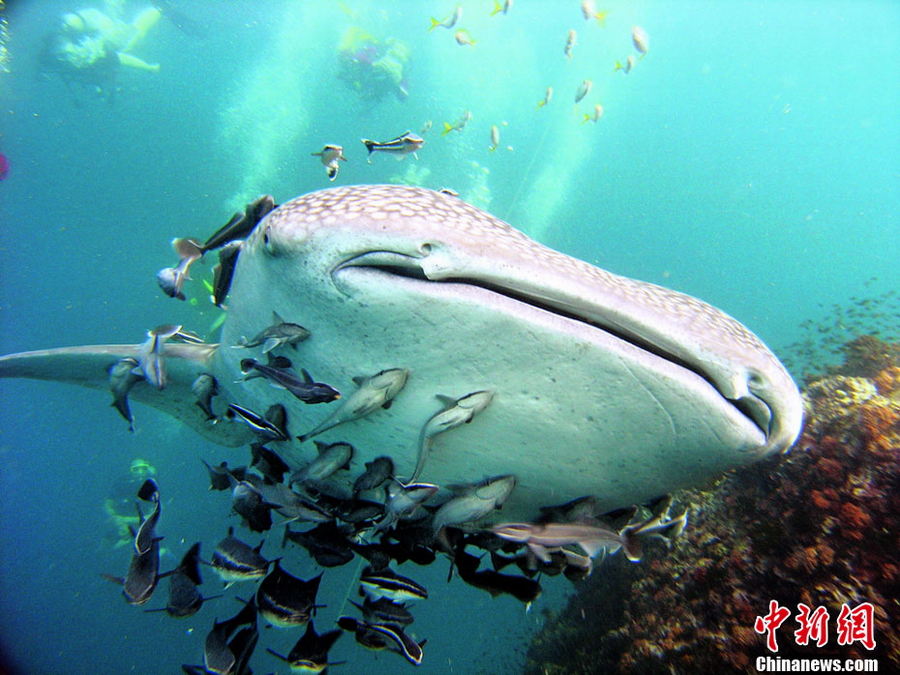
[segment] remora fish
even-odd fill
[[[392,477],[394,472],[393,462],[389,456],[379,456],[372,461],[365,463],[366,470],[354,482],[353,489],[355,494],[365,490],[371,490],[376,489],[382,485]]]
[[[379,142],[363,139],[362,140],[368,151],[369,163],[371,163],[371,155],[376,152],[381,152],[394,155],[402,160],[406,155],[411,154],[418,159],[416,152],[423,146],[425,141],[419,136],[407,130],[405,133],[392,140],[385,142]]]
[[[354,453],[354,448],[348,443],[336,443],[332,444],[316,442],[317,456],[309,465],[293,474],[289,480],[289,484],[300,482],[310,482],[314,483],[325,480],[339,469],[347,469]]]
[[[382,638],[387,638],[395,643],[395,650],[415,665],[420,665],[423,657],[422,647],[425,643],[425,639],[418,643],[402,630],[400,626],[394,624],[378,623],[370,623],[345,616],[338,619],[338,626],[344,630],[356,632],[357,642],[372,649],[384,649],[387,645]]]
[[[259,415],[251,410],[235,404],[230,404],[226,413],[226,417],[230,416],[243,422],[259,436],[264,439],[263,442],[270,440],[275,441],[288,441],[289,437],[282,425],[277,424],[264,417]]]
[[[480,520],[502,505],[512,492],[516,483],[515,476],[507,475],[487,479],[476,484],[458,487],[454,491],[457,495],[439,507],[434,516],[432,528],[436,533],[446,526],[472,522]]]
[[[256,334],[250,341],[243,337],[233,347],[237,348],[250,348],[263,345],[262,353],[266,354],[278,347],[289,345],[296,349],[297,344],[307,339],[310,335],[310,331],[298,324],[284,321],[277,312],[272,311],[272,325]]]
[[[614,553],[621,548],[630,560],[637,561],[641,559],[642,551],[639,539],[640,535],[660,535],[664,532],[673,531],[675,536],[683,531],[687,523],[687,511],[676,518],[668,519],[664,516],[654,516],[642,523],[627,526],[618,532],[594,520],[569,523],[544,523],[540,524],[514,523],[503,524],[490,528],[491,532],[506,540],[526,544],[543,562],[549,560],[547,550],[576,544],[589,556],[593,557],[603,550]]]
[[[409,482],[415,482],[421,474],[432,445],[435,436],[462,425],[470,423],[475,416],[486,408],[493,399],[494,392],[489,390],[480,390],[466,395],[458,399],[438,395],[439,400],[445,405],[444,409],[430,418],[421,431],[417,464]]]
[[[302,378],[288,368],[283,368],[260,363],[253,358],[240,360],[241,371],[245,373],[255,370],[279,386],[285,389],[306,404],[328,403],[340,398],[340,393],[332,387],[324,383],[315,382],[306,369],[301,369]]]
[[[167,373],[165,353],[165,342],[179,333],[182,327],[178,325],[162,325],[148,332],[148,339],[141,347],[139,360],[139,368],[148,382],[159,389],[164,389],[167,383]]]
[[[133,416],[128,401],[128,394],[134,385],[145,378],[139,367],[137,359],[130,357],[126,357],[116,362],[109,370],[109,387],[114,399],[111,405],[117,409],[125,420],[129,423],[129,431],[134,432]]]
[[[621,277],[543,246],[503,222],[455,197],[429,190],[399,185],[366,185],[322,190],[287,202],[268,214],[246,241],[235,271],[221,340],[227,346],[269,324],[273,308],[315,327],[315,338],[303,344],[303,361],[326,382],[346,382],[361,372],[377,372],[386,363],[399,363],[413,373],[389,415],[342,427],[341,439],[360,449],[360,463],[389,451],[397,467],[414,466],[421,426],[432,414],[435,393],[491,387],[497,394],[489,409],[472,425],[441,436],[441,460],[428,463],[428,478],[437,484],[468,483],[486,476],[514,472],[519,484],[502,508],[509,521],[533,521],[540,507],[594,494],[599,513],[645,501],[678,488],[704,483],[723,472],[787,450],[800,433],[803,405],[795,383],[770,350],[742,324],[698,299],[651,284]],[[148,404],[183,421],[211,441],[238,448],[254,437],[244,424],[211,424],[193,402],[190,386],[202,371],[217,378],[224,398],[263,411],[273,402],[271,389],[239,383],[238,363],[231,349],[169,342],[165,350],[169,381],[167,388],[135,386],[129,402]],[[140,344],[118,344],[36,351],[0,357],[0,377],[56,380],[94,388],[108,396],[108,368],[121,358],[139,356]],[[301,416],[305,405],[286,396],[288,414]],[[10,382],[8,401],[16,401],[17,387]]]
[[[216,416],[212,410],[212,398],[218,394],[218,384],[215,378],[208,373],[201,373],[193,383],[191,388],[196,398],[195,404],[202,410],[209,420],[215,420]]]
[[[393,400],[406,383],[409,373],[407,369],[386,369],[370,377],[354,377],[353,381],[357,384],[358,389],[345,398],[341,406],[328,417],[309,432],[297,438],[303,442],[338,425],[368,416],[380,408],[388,409],[391,405]]]

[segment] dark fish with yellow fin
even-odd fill
[[[196,398],[195,404],[201,409],[210,421],[218,419],[212,409],[212,398],[218,394],[218,383],[214,376],[208,373],[201,373],[192,384],[192,392]]]
[[[285,571],[276,559],[272,570],[261,582],[256,595],[256,601],[259,612],[269,623],[275,626],[285,628],[302,626],[309,622],[315,606],[316,597],[321,579],[321,574],[307,581],[294,576]]]
[[[333,630],[320,635],[316,632],[312,620],[307,625],[306,631],[286,657],[268,647],[267,651],[278,658],[288,663],[292,671],[298,673],[324,673],[328,666],[337,665],[344,662],[328,662],[328,652],[342,634],[342,630]]]
[[[499,1],[495,0],[494,4],[494,8],[491,13],[491,17],[501,12],[505,16],[513,6],[513,0],[505,0],[502,5]]]
[[[373,601],[383,597],[395,602],[405,602],[411,600],[422,600],[428,597],[427,589],[410,578],[396,574],[389,567],[377,572],[370,567],[365,570],[360,578],[360,587],[367,597]]]
[[[197,614],[205,601],[215,598],[204,598],[198,587],[202,584],[202,579],[199,569],[200,542],[196,542],[189,550],[182,559],[179,565],[171,574],[169,578],[169,598],[165,608],[144,610],[148,612],[157,612],[164,611],[174,618],[185,618]]]
[[[115,583],[122,585],[124,597],[129,604],[137,606],[144,604],[150,599],[160,578],[169,574],[159,575],[159,544],[161,537],[156,536],[155,527],[159,517],[160,505],[158,487],[153,479],[147,479],[142,485],[138,493],[140,499],[153,502],[155,506],[152,515],[145,520],[138,507],[140,524],[134,540],[134,552],[125,578],[102,574],[104,578]]]
[[[257,611],[252,597],[241,610],[232,618],[222,621],[215,621],[213,627],[206,637],[204,648],[204,662],[202,666],[182,665],[184,672],[190,675],[250,675],[252,672],[247,663],[258,641]]]
[[[235,582],[263,578],[267,573],[270,561],[261,556],[262,542],[254,548],[234,536],[234,529],[229,527],[228,536],[218,543],[209,564],[228,585]]]

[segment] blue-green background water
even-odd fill
[[[429,33],[430,17],[447,17],[454,2],[171,1],[197,25],[161,20],[132,53],[161,67],[158,73],[122,69],[114,103],[38,68],[40,45],[64,12],[90,3],[55,1],[7,3],[9,72],[0,73],[0,149],[12,166],[0,189],[0,353],[95,342],[137,342],[153,326],[174,321],[205,334],[218,315],[197,279],[185,289],[197,305],[164,298],[154,282],[155,271],[174,262],[169,240],[176,236],[206,236],[226,221],[236,207],[266,191],[281,201],[329,185],[323,167],[310,154],[328,143],[343,144],[347,158],[335,185],[406,180],[434,188],[449,187],[549,245],[618,273],[666,285],[702,298],[736,316],[778,351],[805,338],[803,321],[828,322],[829,307],[900,288],[900,5],[894,2],[608,2],[605,26],[583,20],[578,0],[517,0],[507,15],[490,16],[492,1],[464,2],[460,23],[477,43],[460,47],[444,27]],[[14,666],[25,673],[159,673],[201,661],[203,639],[215,616],[233,615],[238,603],[222,598],[184,622],[130,608],[99,573],[124,574],[128,552],[104,546],[104,500],[136,456],[154,464],[163,492],[164,570],[199,539],[207,556],[235,519],[223,494],[208,492],[200,458],[239,461],[243,454],[215,447],[154,411],[135,405],[138,432],[132,435],[101,393],[37,382],[10,381],[0,387],[0,643]],[[415,635],[429,639],[421,672],[516,672],[528,635],[570,586],[553,579],[529,614],[510,598],[493,599],[458,583],[444,585],[448,566],[442,562],[421,574],[433,595],[416,613]],[[341,78],[336,48],[350,27],[408,43],[407,99],[365,100]],[[435,123],[417,160],[375,157],[369,165],[360,138],[389,139],[408,129],[419,132],[428,119]],[[389,672],[408,667],[398,656],[365,654],[345,635],[331,657],[351,662],[339,672]],[[334,617],[356,570],[354,566],[324,576],[320,632]],[[255,672],[287,671],[261,647],[287,652],[299,635],[270,628],[252,661]],[[650,51],[626,77],[612,66],[632,53],[631,26],[642,25],[650,35]],[[439,135],[468,108],[473,118],[462,132]],[[593,90],[575,109],[574,92],[583,78],[593,79]],[[568,30],[579,32],[571,61],[562,52]],[[596,124],[581,122],[599,101],[605,113]],[[490,126],[501,129],[500,148],[489,152]],[[122,12],[127,21],[146,5],[127,1]],[[555,89],[550,105],[537,109],[548,85]],[[313,563],[296,563],[297,574],[316,574]],[[206,595],[220,587],[207,571]],[[163,605],[166,582],[151,605]],[[263,550],[278,556],[277,540]]]

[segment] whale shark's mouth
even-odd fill
[[[736,399],[727,396],[708,373],[660,345],[598,319],[598,314],[595,310],[591,316],[578,312],[576,308],[530,292],[473,276],[442,275],[440,279],[429,278],[421,262],[422,257],[387,251],[370,251],[349,258],[338,264],[331,270],[331,278],[336,287],[340,288],[339,278],[342,272],[351,269],[362,269],[392,277],[432,284],[452,283],[461,286],[471,286],[542,311],[574,321],[600,331],[643,352],[650,359],[660,359],[691,373],[704,380],[728,403],[760,430],[765,438],[769,438],[774,412],[766,402],[755,396]]]

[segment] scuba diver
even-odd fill
[[[109,496],[104,502],[104,510],[108,516],[106,529],[103,538],[103,543],[113,549],[131,545],[135,539],[132,530],[137,530],[139,523],[135,502],[135,496],[143,483],[149,478],[156,476],[156,469],[144,459],[136,458],[131,464],[128,472],[119,477],[114,484]]]
[[[152,72],[159,71],[159,64],[149,64],[131,53],[161,17],[161,11],[155,7],[148,7],[140,12],[130,24],[121,20],[116,12],[111,12],[112,16],[96,8],[88,8],[64,14],[61,18],[60,28],[46,38],[41,60],[41,68],[58,73],[70,90],[73,83],[91,88],[103,95],[112,103],[116,88],[116,76],[122,66]]]
[[[380,41],[359,28],[351,27],[342,36],[338,49],[339,68],[338,77],[343,80],[363,98],[376,102],[380,100],[386,95],[392,94],[402,101],[408,97],[408,82],[404,71],[410,52],[408,45],[403,41],[392,38]]]

